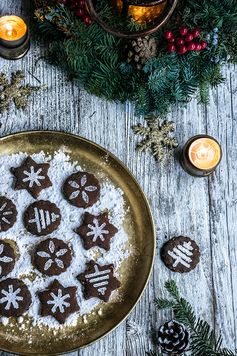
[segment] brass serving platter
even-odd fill
[[[17,323],[14,328],[2,325],[0,327],[0,349],[6,351],[24,355],[50,355],[68,352],[88,345],[102,338],[120,324],[132,310],[141,296],[146,286],[152,269],[155,249],[155,229],[148,202],[141,188],[133,176],[119,159],[102,147],[88,140],[78,136],[61,132],[45,131],[32,131],[18,133],[0,138],[0,155],[22,152],[34,153],[42,150],[52,154],[63,147],[70,155],[73,160],[77,160],[84,168],[107,177],[117,186],[123,190],[128,211],[126,214],[124,227],[129,237],[128,248],[132,253],[119,269],[121,285],[119,292],[121,297],[110,303],[105,303],[90,314],[81,318],[75,327],[63,328],[56,332],[40,329],[33,327],[26,321],[24,331]]]

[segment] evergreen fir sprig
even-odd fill
[[[160,310],[164,309],[171,308],[174,314],[174,319],[186,326],[190,334],[190,343],[189,350],[192,356],[236,356],[236,354],[230,350],[222,347],[222,339],[221,335],[216,334],[215,330],[211,329],[210,325],[205,321],[195,315],[194,311],[190,303],[180,296],[178,288],[174,280],[170,280],[165,283],[165,287],[168,292],[170,296],[170,299],[159,298],[154,300],[156,307]],[[155,353],[148,354],[151,356],[155,356],[160,355]]]

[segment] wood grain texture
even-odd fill
[[[151,280],[142,298],[127,320],[109,335],[92,346],[68,355],[93,356],[99,355],[108,356],[145,356],[145,351],[154,348],[152,335],[161,323],[172,316],[167,313],[158,313],[152,303],[153,298],[164,295],[164,282],[171,277],[176,280],[182,293],[193,305],[198,315],[204,318],[223,333],[225,345],[233,349],[237,347],[237,243],[236,235],[237,227],[237,165],[236,161],[237,153],[237,84],[236,67],[224,68],[226,83],[210,93],[210,103],[206,108],[197,105],[195,99],[185,108],[174,108],[169,118],[177,123],[177,135],[181,148],[186,140],[195,134],[208,133],[219,140],[223,149],[223,158],[219,169],[209,178],[194,178],[186,174],[181,168],[177,158],[179,150],[168,166],[162,167],[154,162],[152,155],[134,152],[138,138],[132,133],[131,126],[143,119],[134,117],[133,107],[128,103],[124,105],[106,102],[92,96],[68,81],[66,75],[40,58],[45,55],[46,48],[33,31],[31,51],[24,59],[14,62],[0,59],[0,70],[9,74],[17,69],[23,69],[27,75],[26,82],[38,85],[38,80],[48,88],[32,96],[29,107],[25,112],[17,111],[13,105],[9,112],[0,116],[0,132],[1,136],[11,133],[28,130],[60,130],[78,134],[96,142],[108,149],[120,158],[131,170],[142,186],[150,202],[156,224],[157,234],[157,256]],[[169,271],[162,263],[159,257],[160,247],[165,240],[181,233],[196,240],[202,252],[201,263],[193,272],[185,275],[177,275]],[[29,20],[31,15],[31,0],[0,0],[0,12],[22,14]]]

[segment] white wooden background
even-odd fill
[[[154,347],[152,335],[161,323],[172,316],[167,313],[158,313],[152,303],[153,299],[164,294],[164,282],[170,278],[175,279],[184,297],[192,303],[197,313],[222,332],[225,345],[233,350],[237,347],[237,140],[237,76],[235,67],[224,68],[226,83],[210,93],[210,104],[206,107],[198,106],[194,99],[185,109],[174,108],[169,118],[176,122],[178,139],[181,147],[187,139],[196,134],[207,133],[220,141],[223,151],[223,158],[219,169],[209,178],[193,178],[183,171],[177,159],[173,159],[167,167],[160,167],[149,154],[136,154],[135,149],[138,138],[134,136],[130,126],[144,119],[134,117],[133,108],[129,103],[125,105],[106,102],[92,96],[68,81],[67,76],[59,70],[38,59],[45,54],[46,48],[34,29],[32,36],[32,44],[30,52],[24,59],[17,61],[7,61],[0,58],[0,69],[10,76],[11,72],[20,69],[26,71],[26,82],[38,85],[36,78],[43,84],[47,85],[48,89],[32,96],[29,108],[24,112],[18,111],[12,105],[10,111],[0,116],[0,135],[29,130],[59,130],[81,135],[107,148],[121,159],[132,171],[142,186],[150,202],[157,228],[157,256],[152,277],[142,298],[127,320],[113,332],[102,340],[87,348],[71,354],[83,356],[140,356]],[[165,239],[180,234],[184,234],[196,240],[200,247],[202,255],[200,264],[193,272],[183,275],[172,273],[162,263],[159,256],[160,248]],[[0,13],[14,13],[32,20],[32,0],[0,0]]]

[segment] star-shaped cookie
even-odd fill
[[[84,287],[84,295],[85,299],[90,299],[88,298],[96,297],[106,302],[109,300],[112,291],[120,287],[120,283],[118,279],[114,275],[114,265],[112,264],[102,266],[97,263],[91,260],[87,265],[85,272],[78,275],[77,278],[82,284]]]
[[[35,198],[37,198],[42,190],[51,186],[52,184],[48,175],[49,164],[45,163],[37,164],[29,155],[20,167],[10,168],[15,177],[15,190],[25,189]]]
[[[69,315],[79,310],[79,307],[77,301],[76,295],[77,287],[73,287],[73,286],[65,288],[55,279],[49,286],[47,290],[39,292],[39,297],[41,304],[41,316],[53,316],[61,325],[65,322]]]
[[[84,219],[82,225],[74,231],[83,239],[85,249],[90,249],[91,247],[98,246],[108,251],[110,248],[110,241],[113,236],[119,231],[115,226],[110,223],[108,217],[108,213],[106,212],[96,216],[86,212],[84,215]]]

